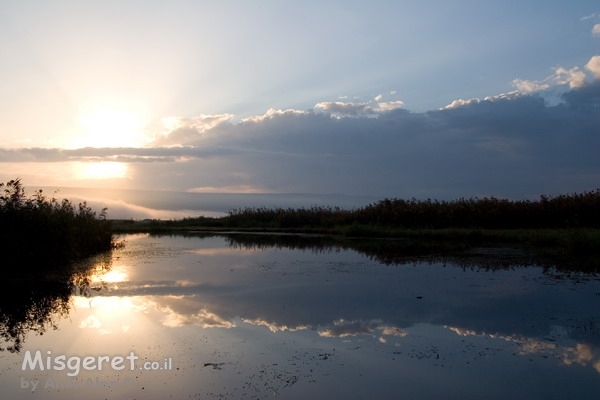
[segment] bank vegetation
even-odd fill
[[[46,271],[67,266],[71,263],[111,249],[113,245],[111,223],[106,218],[106,208],[99,213],[95,212],[84,202],[75,205],[66,199],[60,201],[53,197],[48,199],[41,189],[30,196],[27,195],[20,178],[4,183],[0,183],[0,248],[6,272],[14,271],[19,274],[31,271]]]

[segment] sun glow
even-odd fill
[[[133,147],[142,145],[145,141],[145,137],[142,131],[143,125],[141,114],[129,110],[108,108],[103,108],[87,112],[83,112],[78,119],[81,134],[76,137],[71,144],[75,147]]]
[[[77,163],[75,168],[76,178],[79,179],[100,179],[123,178],[127,176],[128,167],[126,163],[107,161],[105,162],[85,162]]]
[[[108,272],[101,275],[92,277],[92,281],[97,282],[116,283],[123,282],[127,281],[128,276],[125,272],[114,270]]]

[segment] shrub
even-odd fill
[[[4,265],[35,270],[44,270],[48,267],[58,267],[65,266],[69,263],[111,249],[112,245],[112,236],[110,222],[106,220],[106,208],[99,215],[83,202],[75,206],[68,200],[47,199],[41,189],[32,196],[27,196],[19,178],[0,185],[3,191],[0,197],[0,246]]]

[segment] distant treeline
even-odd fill
[[[10,268],[19,268],[18,272],[36,270],[45,271],[49,267],[59,267],[80,259],[108,250],[112,247],[112,234],[110,221],[105,219],[106,209],[97,215],[84,201],[76,206],[66,199],[59,202],[55,198],[47,199],[41,189],[28,198],[20,180],[16,179],[6,183],[0,183],[0,248],[4,265]]]
[[[368,227],[387,229],[555,229],[600,228],[600,189],[582,193],[553,196],[543,195],[536,201],[525,200],[515,201],[493,197],[462,199],[452,201],[387,199],[356,209],[350,210],[334,207],[314,206],[310,208],[280,208],[250,207],[231,210],[226,216],[218,218],[201,217],[184,219],[176,221],[149,221],[148,225],[171,227],[190,227],[197,226],[219,228],[230,228],[298,230],[360,230]]]

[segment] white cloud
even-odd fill
[[[555,74],[553,80],[559,85],[564,85],[568,84],[570,88],[579,88],[585,85],[585,73],[577,67],[575,67],[568,69],[561,67],[555,68]]]
[[[382,343],[386,343],[390,337],[402,338],[408,335],[406,331],[396,326],[384,324],[382,320],[356,320],[348,321],[343,319],[339,319],[330,324],[323,329],[319,330],[318,332],[321,337],[334,337],[341,338],[364,335],[371,335],[375,337],[379,336],[378,340]]]
[[[512,91],[510,92],[492,96],[488,96],[484,98],[484,101],[488,101],[509,100],[513,100],[523,95],[523,94],[518,91]]]
[[[596,79],[600,79],[600,56],[596,55],[591,58],[588,62],[585,67],[594,74],[594,75]]]
[[[163,318],[161,322],[164,326],[176,328],[187,325],[196,325],[205,328],[235,328],[235,324],[223,318],[216,314],[205,309],[193,310],[186,309],[189,305],[189,300],[183,297],[176,297],[170,296],[168,304],[161,305],[156,302],[155,307],[157,310],[166,314]]]
[[[267,112],[261,115],[253,116],[243,119],[242,122],[254,122],[256,123],[275,118],[275,117],[285,115],[301,115],[307,113],[307,111],[298,110],[294,109],[289,109],[283,110],[270,108]]]
[[[375,331],[383,322],[379,320],[364,321],[360,320],[352,321],[347,321],[343,319],[335,321],[324,329],[319,331],[319,335],[323,337],[343,337],[369,334],[373,334]]]
[[[195,117],[181,117],[173,116],[162,118],[161,121],[167,130],[172,131],[185,127],[189,128],[193,128],[200,132],[203,132],[216,126],[224,122],[231,120],[234,116],[231,114],[224,113],[226,114],[207,115],[203,114]]]
[[[458,99],[453,101],[449,104],[441,109],[442,110],[454,109],[481,103],[485,101],[488,102],[492,102],[502,100],[512,100],[524,94],[518,90],[493,96],[487,96],[482,100],[478,98],[474,98],[466,100],[462,99]]]
[[[516,79],[512,82],[514,88],[523,93],[531,93],[540,91],[548,89],[550,85],[546,83],[542,83],[528,80]]]
[[[373,115],[377,113],[373,108],[368,105],[363,103],[341,102],[321,102],[317,104],[316,103],[315,108],[320,110],[334,114],[349,115],[353,116],[362,115]]]
[[[570,69],[567,69],[563,67],[558,67],[554,69],[554,74],[540,81],[535,81],[519,79],[514,79],[511,84],[516,88],[518,92],[525,94],[544,91],[548,89],[553,85],[567,85],[571,88],[579,88],[585,86],[586,78],[585,72],[578,67],[574,67]]]
[[[306,325],[290,326],[286,325],[282,325],[275,323],[271,323],[263,319],[257,318],[255,319],[243,319],[243,322],[254,325],[261,326],[266,326],[270,331],[274,333],[288,331],[295,331],[311,329],[311,326]]]
[[[404,102],[400,100],[395,100],[397,101],[383,102],[379,102],[378,105],[378,110],[383,111],[388,111],[403,107],[404,106]]]
[[[580,67],[576,66],[569,69],[562,67],[558,67],[554,68],[554,73],[542,80],[537,81],[533,80],[514,79],[511,84],[516,88],[518,92],[525,94],[544,91],[549,89],[554,86],[563,86],[567,85],[571,89],[584,87],[586,84],[586,73]],[[585,66],[586,69],[592,72],[597,79],[600,78],[600,56],[593,56]],[[599,32],[600,30],[600,24],[597,24]]]
[[[231,120],[234,116],[231,114],[226,114],[206,115],[202,114],[194,117],[182,117],[174,116],[166,117],[161,119],[162,130],[154,139],[152,144],[155,146],[180,146],[204,136],[206,132],[218,126]]]
[[[600,17],[600,14],[598,13],[593,13],[586,16],[580,18],[581,21],[584,21],[590,19],[595,19],[599,17]]]
[[[449,104],[442,108],[441,107],[442,110],[449,109],[453,109],[458,108],[469,105],[479,103],[481,100],[477,98],[473,98],[466,100],[462,99],[458,99],[454,100]]]
[[[600,24],[595,24],[592,29],[592,35],[595,36],[600,36]]]

